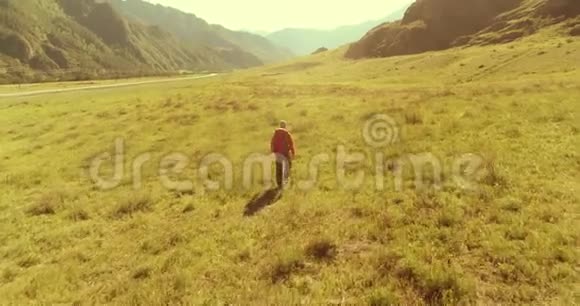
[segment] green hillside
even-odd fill
[[[289,49],[276,45],[268,39],[261,36],[245,32],[235,32],[218,25],[212,25],[212,29],[222,37],[227,40],[255,55],[266,64],[270,64],[282,61],[283,60],[287,60],[295,56]]]
[[[112,6],[109,2],[90,0],[2,0],[0,12],[0,82],[23,82],[57,80],[72,80],[132,76],[155,75],[180,71],[221,71],[262,65],[263,63],[288,58],[290,54],[279,49],[263,38],[230,31],[226,29],[208,25],[204,21],[175,10],[147,4],[140,1],[124,1]],[[123,16],[120,3],[140,15],[142,6],[152,10],[145,13],[154,16],[165,16],[166,20],[181,20],[174,15],[185,17],[184,24],[174,24],[181,27],[181,31],[170,24],[157,24],[146,18],[134,19]]]
[[[147,24],[156,25],[171,33],[177,37],[183,42],[194,48],[200,45],[204,45],[223,50],[229,50],[233,53],[248,53],[265,63],[270,63],[291,58],[293,56],[290,52],[275,45],[263,37],[249,33],[233,31],[218,25],[211,25],[202,19],[192,14],[185,13],[175,9],[159,5],[155,5],[139,0],[116,0],[111,3],[128,17],[132,19],[140,21]]]

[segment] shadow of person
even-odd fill
[[[250,201],[245,207],[244,216],[248,217],[253,216],[268,206],[272,205],[278,201],[282,198],[282,190],[277,188],[273,188],[257,194]]]

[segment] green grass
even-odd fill
[[[512,44],[383,59],[353,61],[341,59],[343,48],[292,62],[200,80],[97,91],[0,100],[0,261],[0,300],[6,303],[83,303],[148,304],[187,303],[318,304],[341,303],[378,305],[407,304],[545,304],[570,305],[577,302],[577,290],[579,174],[580,40],[542,33]],[[334,152],[338,145],[370,155],[376,150],[366,145],[360,133],[365,121],[377,113],[388,114],[400,124],[401,142],[381,150],[390,159],[430,151],[445,164],[442,189],[416,190],[411,172],[404,171],[403,191],[394,190],[394,177],[387,172],[384,191],[374,189],[374,181],[369,175],[360,191],[338,189],[332,163],[320,167],[318,185],[309,192],[290,187],[280,200],[251,217],[243,217],[244,207],[263,188],[256,183],[248,190],[241,187],[241,163],[251,152],[267,153],[272,130],[279,119],[289,120],[300,154],[295,163],[295,181],[308,177],[308,163],[315,154]],[[163,155],[179,151],[191,159],[183,177],[193,178],[203,156],[216,151],[233,160],[236,177],[233,191],[203,192],[198,181],[193,191],[164,189],[157,174]],[[119,187],[108,191],[98,190],[86,174],[93,156],[113,150],[117,136],[125,139],[126,160],[150,151],[152,160],[144,165],[143,189],[134,192],[130,164]],[[483,156],[482,176],[476,191],[467,192],[451,181],[450,164],[464,152]],[[365,163],[349,166],[347,173],[375,168],[369,157]],[[209,175],[220,177],[220,170],[212,168]]]

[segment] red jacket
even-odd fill
[[[281,154],[287,157],[291,157],[289,153],[291,152],[293,157],[296,153],[292,136],[287,130],[282,128],[275,129],[275,131],[271,141],[271,152],[277,154]]]

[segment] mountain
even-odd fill
[[[157,26],[169,32],[186,44],[194,48],[200,44],[215,48],[219,50],[230,50],[235,53],[241,54],[246,53],[247,58],[255,57],[261,62],[266,63],[270,63],[291,58],[294,55],[289,51],[277,46],[264,37],[246,32],[233,31],[219,25],[213,25],[209,24],[204,20],[192,14],[183,12],[173,8],[156,5],[140,0],[110,0],[112,5],[116,8],[129,19],[143,23]]]
[[[269,35],[272,32],[263,30],[242,29],[241,31],[250,33],[261,36],[265,37]]]
[[[233,31],[219,25],[212,25],[212,30],[221,37],[247,51],[258,57],[262,61],[267,64],[289,59],[295,56],[289,49],[282,47],[276,45],[265,37],[247,32]]]
[[[382,25],[372,30],[359,41],[351,45],[345,56],[349,58],[380,57],[419,53],[427,51],[448,49],[455,46],[503,43],[512,41],[535,33],[538,29],[554,24],[562,24],[572,36],[580,26],[580,1],[576,0],[417,0],[406,12],[402,20]]]
[[[92,0],[0,0],[0,71],[4,71],[0,78],[6,82],[23,82],[62,79],[82,79],[159,74],[181,70],[219,70],[260,65],[261,61],[251,54],[237,50],[220,50],[200,44],[194,48],[183,43],[160,27],[129,21],[116,11],[110,3]]]
[[[125,1],[83,0],[0,0],[0,82],[36,82],[52,80],[72,80],[165,74],[184,70],[191,71],[220,71],[257,66],[292,56],[289,52],[277,47],[263,37],[231,31],[216,25],[209,25],[205,21],[190,14],[136,0]]]
[[[319,48],[324,47],[332,49],[358,40],[371,29],[385,22],[397,20],[402,18],[407,7],[404,7],[379,20],[374,20],[354,25],[343,26],[330,30],[307,29],[291,28],[285,29],[268,34],[267,38],[278,45],[286,47],[294,53],[300,55],[305,55],[310,54]]]

